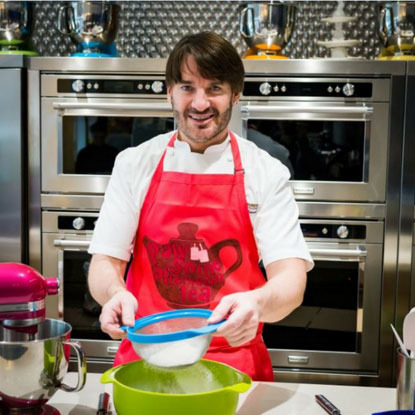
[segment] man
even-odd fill
[[[228,41],[212,33],[205,32],[184,37],[175,47],[168,59],[166,70],[166,83],[178,130],[152,139],[134,148],[127,149],[118,156],[96,227],[89,252],[93,254],[89,275],[89,285],[92,295],[103,307],[100,319],[102,330],[114,338],[126,337],[120,325],[133,325],[135,318],[176,308],[200,307],[214,310],[208,322],[213,323],[227,317],[227,321],[219,328],[205,357],[227,363],[247,373],[255,380],[273,380],[271,362],[261,335],[263,323],[279,321],[301,304],[306,282],[306,271],[313,266],[298,224],[298,211],[288,184],[289,173],[281,163],[249,141],[237,137],[227,129],[233,107],[237,102],[243,87],[244,69],[238,53]],[[138,359],[129,342],[124,338],[114,361],[115,365]],[[266,269],[267,282],[260,271],[258,250]],[[126,285],[123,278],[132,249],[133,259],[129,267]]]

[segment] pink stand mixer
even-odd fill
[[[0,266],[0,324],[7,328],[20,330],[20,331],[34,334],[37,330],[37,325],[45,320],[45,296],[58,294],[59,284],[58,278],[45,278],[32,268],[23,264],[17,263],[2,263]]]
[[[58,293],[59,281],[55,278],[45,278],[32,268],[26,265],[17,263],[0,263],[0,414],[32,414],[45,415],[49,414],[60,415],[58,410],[45,404],[59,388],[69,392],[82,390],[86,380],[86,358],[79,344],[70,340],[71,326],[65,322],[46,318],[45,305],[45,296]],[[67,371],[71,346],[75,352],[78,364],[78,381],[76,386],[72,387],[62,383],[63,378]]]

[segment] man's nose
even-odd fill
[[[206,93],[204,89],[200,89],[196,90],[193,98],[192,107],[196,110],[200,112],[204,111],[210,107],[210,103],[209,98]]]

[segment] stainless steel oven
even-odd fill
[[[291,185],[295,196],[298,200],[380,202],[385,202],[388,153],[389,106],[390,96],[390,79],[382,79],[327,77],[317,77],[247,76],[245,83],[243,93],[239,106],[234,112],[234,126],[239,123],[242,136],[254,142],[284,163],[291,171]]]
[[[301,219],[301,226],[316,266],[308,275],[308,283],[303,305],[278,324],[265,324],[264,339],[270,352],[276,376],[287,370],[320,371],[324,370],[374,373],[378,370],[379,336],[382,278],[383,232],[383,221],[354,221]],[[111,339],[100,330],[99,319],[100,307],[90,296],[87,286],[87,273],[91,257],[87,252],[98,213],[73,211],[43,211],[42,216],[43,227],[42,238],[42,268],[45,276],[57,275],[62,287],[58,296],[47,299],[48,317],[62,319],[73,326],[72,336],[81,342],[91,367],[105,367],[111,364],[120,342]]]
[[[46,309],[49,318],[62,319],[72,325],[72,338],[79,340],[91,366],[102,365],[107,366],[111,364],[119,345],[119,341],[113,340],[100,330],[99,317],[101,307],[92,299],[87,286],[87,275],[91,256],[87,252],[98,213],[93,212],[59,211],[43,211],[42,216],[43,227],[42,238],[42,267],[44,275],[58,276],[60,283],[60,290],[58,296],[52,296],[47,299]]]
[[[150,138],[174,129],[174,121],[171,108],[166,99],[166,88],[163,75],[147,75],[134,76],[130,75],[74,74],[44,74],[41,78],[41,135],[42,139],[41,156],[42,176],[41,183],[42,193],[65,194],[104,194],[115,159],[119,152],[128,147],[135,146]]]
[[[233,112],[230,128],[241,135],[271,149],[292,171],[292,185],[298,202],[301,220],[316,266],[310,274],[304,305],[278,325],[267,325],[264,336],[271,353],[277,380],[391,386],[392,337],[389,323],[394,322],[398,241],[399,194],[402,147],[401,102],[404,92],[404,62],[313,60],[302,60],[244,62],[247,75],[243,98]],[[172,129],[173,118],[165,96],[164,73],[165,59],[32,58],[28,69],[29,99],[28,135],[29,143],[29,248],[30,264],[48,276],[58,275],[63,284],[60,297],[48,299],[48,316],[66,319],[74,328],[74,337],[80,339],[88,357],[90,371],[100,371],[111,363],[119,343],[100,333],[97,321],[98,307],[91,300],[86,287],[86,274],[90,257],[87,253],[95,219],[103,202],[103,196],[116,151],[138,143],[134,130],[135,123],[141,131],[156,125],[151,136]],[[321,231],[309,234],[304,225],[317,226]],[[412,210],[408,220],[412,224]]]
[[[302,305],[286,318],[275,324],[266,324],[264,330],[264,340],[269,349],[277,380],[280,372],[288,371],[325,371],[374,374],[378,372],[382,283],[383,235],[384,225],[382,221],[368,221],[301,219],[301,227],[315,264],[314,269],[308,273],[307,287]]]

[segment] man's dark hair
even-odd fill
[[[182,65],[186,63],[187,57],[192,56],[195,60],[199,73],[203,78],[208,79],[217,80],[223,82],[229,82],[233,92],[242,92],[245,73],[241,58],[235,48],[224,38],[212,32],[202,32],[200,33],[187,35],[180,40],[175,46],[169,56],[166,67],[166,82],[169,87],[182,81],[181,73]]]

